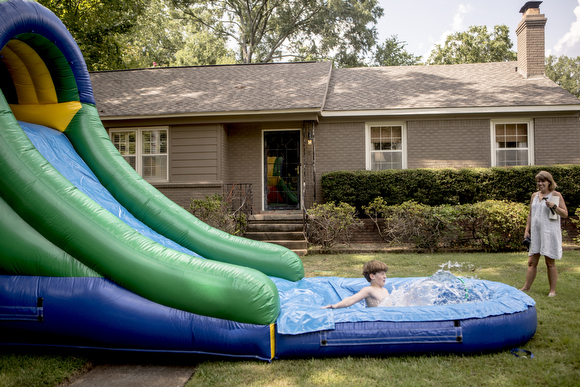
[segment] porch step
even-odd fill
[[[251,239],[271,243],[283,246],[293,251],[300,256],[304,256],[307,251],[307,242],[303,233],[303,217],[301,212],[290,212],[275,213],[277,212],[256,214],[249,217],[248,224],[244,237]]]

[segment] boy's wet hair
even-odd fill
[[[363,275],[368,282],[371,282],[370,274],[375,274],[378,272],[383,271],[387,272],[388,270],[388,266],[383,262],[377,260],[373,260],[368,262],[363,266]]]

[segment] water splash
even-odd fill
[[[392,306],[416,306],[439,305],[449,305],[470,302],[478,302],[490,299],[491,295],[487,287],[479,282],[475,282],[468,278],[455,276],[451,271],[444,269],[458,268],[463,267],[463,264],[449,262],[440,265],[440,269],[430,277],[412,282],[393,290],[390,297]]]

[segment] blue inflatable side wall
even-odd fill
[[[403,354],[444,353],[470,354],[495,351],[512,348],[530,340],[535,333],[537,324],[536,308],[532,305],[520,312],[476,318],[436,321],[373,321],[337,322],[333,328],[295,335],[279,333],[275,326],[248,324],[197,315],[157,304],[128,291],[103,278],[88,277],[79,278],[21,276],[0,276],[0,344],[5,345],[21,345],[60,346],[80,348],[103,348],[126,351],[196,353],[254,358],[263,360],[312,357],[395,355]],[[383,308],[386,318],[391,308]]]
[[[81,348],[104,348],[129,351],[200,353],[253,358],[268,360],[272,359],[271,333],[272,326],[248,324],[197,315],[157,304],[126,290],[103,278],[88,277],[78,278],[22,276],[0,276],[0,341],[4,345],[14,344],[21,345],[61,346]]]
[[[337,323],[335,329],[298,335],[276,335],[276,358],[313,357],[392,355],[405,354],[453,353],[460,354],[480,353],[512,348],[528,341],[536,333],[537,317],[535,306],[531,306],[527,310],[518,313],[463,320],[446,321],[406,322],[389,322],[381,321],[369,322]]]

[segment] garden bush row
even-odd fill
[[[219,194],[210,195],[206,195],[204,199],[192,199],[189,209],[193,215],[203,222],[213,227],[233,235],[243,235],[247,227],[247,219],[246,214],[240,211],[231,212],[228,203],[224,199],[223,195]]]
[[[378,198],[368,205],[364,207],[365,213],[374,221],[381,236],[388,243],[399,245],[410,245],[417,248],[433,251],[446,247],[461,247],[481,249],[492,252],[503,251],[515,251],[523,249],[522,243],[524,235],[529,208],[526,204],[503,201],[489,200],[473,204],[429,206],[410,201],[397,205],[389,206],[382,198]]]
[[[355,207],[359,212],[376,198],[381,197],[390,205],[402,204],[407,201],[411,201],[430,206],[472,204],[489,200],[502,200],[528,204],[532,193],[536,191],[535,176],[540,170],[546,170],[552,174],[558,186],[557,190],[562,193],[571,214],[580,206],[580,165],[559,165],[557,166],[534,166],[503,168],[424,169],[389,170],[381,171],[339,171],[323,174],[322,179],[323,196],[326,202],[347,203]]]
[[[523,203],[489,200],[474,204],[429,206],[410,201],[390,206],[381,198],[376,198],[372,203],[363,207],[366,214],[377,225],[377,230],[386,243],[393,245],[406,246],[433,251],[447,247],[459,247],[481,249],[492,252],[523,250],[522,244],[529,207]],[[356,208],[346,203],[334,204],[333,202],[314,206],[308,210],[308,218],[307,237],[310,243],[329,249],[337,243],[349,243],[352,233],[361,223],[356,216]]]

